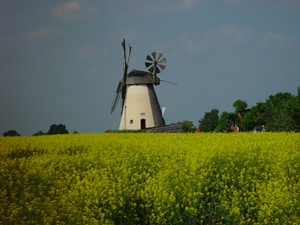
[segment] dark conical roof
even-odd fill
[[[143,84],[153,84],[158,85],[160,81],[159,78],[148,72],[144,71],[137,70],[133,70],[127,75],[126,84],[126,85]]]

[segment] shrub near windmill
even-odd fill
[[[146,57],[145,65],[148,69],[149,72],[137,70],[133,70],[127,75],[128,65],[131,51],[131,47],[129,44],[129,52],[127,57],[126,51],[125,38],[122,43],[124,55],[124,71],[122,79],[118,85],[111,109],[111,114],[114,111],[121,96],[122,100],[121,119],[120,121],[119,130],[136,130],[166,125],[165,123],[155,90],[153,85],[160,85],[160,80],[156,75],[166,68],[166,60],[161,53],[152,52],[151,54]]]

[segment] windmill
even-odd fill
[[[165,123],[155,90],[153,85],[160,85],[160,80],[156,75],[166,68],[166,60],[162,54],[160,53],[153,52],[146,57],[145,65],[148,71],[132,70],[129,74],[127,73],[129,60],[132,48],[129,44],[128,57],[126,53],[126,46],[124,38],[122,44],[124,56],[124,61],[123,76],[117,87],[114,99],[111,106],[111,113],[113,113],[117,105],[120,98],[122,98],[121,118],[119,128],[121,130],[136,130],[151,127],[163,126]]]

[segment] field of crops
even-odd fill
[[[227,134],[151,134],[147,133],[133,134],[109,134],[83,134],[29,137],[0,137],[0,224],[204,224],[300,224],[300,133],[249,133]]]

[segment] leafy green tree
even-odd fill
[[[31,136],[39,136],[44,135],[46,134],[42,131],[39,131],[35,133]]]
[[[245,101],[241,100],[236,100],[233,104],[234,109],[235,107],[235,113],[239,113],[244,114],[246,112],[248,105]]]
[[[268,120],[267,125],[267,129],[273,131],[300,131],[300,97],[296,96],[291,98],[285,102],[281,103],[279,108],[278,106],[272,115],[272,117]]]
[[[217,109],[213,109],[209,112],[205,112],[205,114],[203,118],[199,120],[199,129],[204,132],[211,132],[215,130],[218,124],[219,116],[218,117],[219,110]]]
[[[235,118],[234,125],[237,125],[241,130],[245,130],[244,129],[241,124],[242,123],[240,123],[244,116],[244,115],[248,110],[247,108],[248,106],[246,102],[242,100],[235,100],[237,101],[233,102],[233,106],[235,109],[234,114],[235,112]]]
[[[293,98],[293,95],[289,93],[285,92],[286,93],[278,93],[274,95],[270,95],[269,97],[266,101],[266,105],[269,109],[271,108],[275,108],[277,109],[283,105],[284,103]]]
[[[265,125],[266,122],[265,121],[263,118],[264,114],[263,115],[264,109],[264,104],[266,103],[258,102],[254,107],[246,109],[241,117],[239,117],[239,119],[238,123],[242,131],[251,131],[257,126],[261,126]]]
[[[235,114],[226,112],[222,112],[222,113],[219,118],[218,123],[215,129],[216,132],[224,132],[228,131],[232,124],[233,124],[232,119],[235,118]]]
[[[8,131],[3,133],[3,136],[22,136],[15,130],[10,130]]]
[[[254,127],[260,125],[259,121],[258,123],[258,118],[256,116],[253,112],[250,111],[245,113],[242,120],[240,120],[240,125],[243,131],[249,131],[253,130]]]
[[[288,130],[292,131],[296,131],[299,132],[300,130],[300,93],[296,96],[288,101],[287,102],[285,105],[284,110],[286,114],[287,115],[288,115],[290,123],[289,122],[290,129]],[[300,88],[297,90],[300,91]]]
[[[194,126],[192,121],[184,120],[186,121],[180,121],[176,124],[180,124],[182,128],[182,132],[195,132],[195,126]]]
[[[286,131],[290,130],[290,126],[292,126],[292,122],[290,118],[288,118],[288,113],[285,108],[286,105],[289,100],[293,99],[293,96],[289,93],[278,93],[274,95],[270,95],[268,99],[266,101],[264,107],[264,119],[266,122],[266,129],[269,131]]]
[[[52,124],[50,127],[49,132],[48,130],[47,134],[67,134],[69,133],[67,129],[66,130],[66,126],[62,124],[56,125],[57,124]]]

